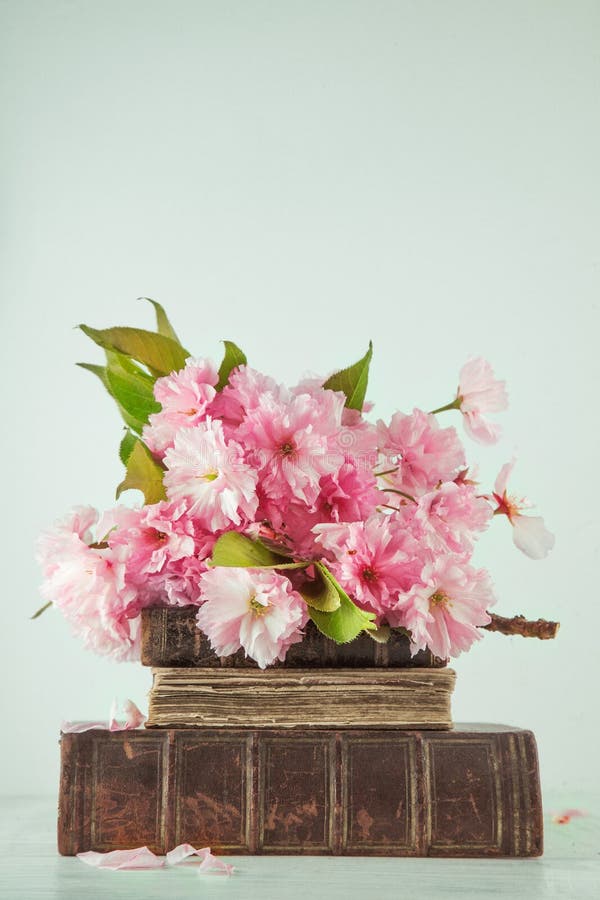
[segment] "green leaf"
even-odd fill
[[[179,344],[180,342],[178,337],[170,322],[164,309],[160,303],[148,297],[142,297],[141,299],[146,300],[153,305],[155,310],[157,331],[160,334],[171,339]]]
[[[375,630],[377,626],[373,622],[375,615],[361,610],[355,605],[336,580],[332,574],[322,562],[314,563],[325,579],[329,581],[338,594],[340,601],[340,607],[332,612],[323,612],[313,608],[309,609],[310,616],[319,630],[326,636],[339,643],[346,643],[351,641],[363,631]]]
[[[84,363],[77,363],[78,366],[95,374],[103,384],[110,396],[116,400],[112,391],[108,378],[108,366],[101,366]],[[116,401],[121,416],[128,427],[137,433],[141,434],[145,422],[133,416],[129,413]]]
[[[184,367],[186,359],[191,355],[174,340],[163,335],[141,329],[125,327],[116,327],[99,330],[80,324],[80,329],[97,344],[106,350],[118,352],[137,361],[146,366],[156,376],[167,375]]]
[[[39,618],[47,609],[53,605],[51,600],[49,601],[36,611],[30,618],[32,620]]]
[[[117,403],[132,417],[141,422],[146,423],[150,415],[160,411],[161,407],[154,398],[152,382],[145,377],[109,365],[106,375],[112,396],[116,399]]]
[[[241,349],[233,342],[224,340],[225,352],[223,360],[219,369],[219,378],[216,391],[220,391],[227,383],[230,375],[233,370],[239,366],[247,364],[247,358]]]
[[[126,467],[137,440],[135,436],[131,431],[127,430],[120,444],[119,451],[119,458]]]
[[[299,591],[309,607],[324,612],[333,612],[341,606],[341,600],[337,590],[329,579],[324,576],[320,568],[316,566],[316,577],[311,581],[306,582]]]
[[[100,380],[108,392],[112,396],[107,377],[107,368],[108,367],[85,363],[76,363],[76,365],[96,375]]]
[[[342,391],[346,396],[346,407],[361,411],[364,404],[368,382],[369,368],[372,356],[372,342],[369,342],[369,349],[363,358],[353,365],[332,375],[324,384],[324,388],[336,391]]]
[[[387,643],[389,641],[391,634],[391,630],[390,626],[386,625],[381,625],[374,629],[369,629],[367,633],[375,642],[383,644]]]
[[[135,438],[135,443],[127,459],[125,478],[117,488],[116,494],[117,500],[126,489],[139,489],[144,495],[146,504],[153,504],[166,499],[166,495],[163,483],[163,469],[154,458],[147,447],[139,438]]]
[[[292,562],[288,559],[272,552],[259,540],[254,540],[238,532],[230,531],[219,537],[214,546],[210,565],[241,568],[249,567],[256,568],[295,569],[305,568],[310,563],[306,562]]]

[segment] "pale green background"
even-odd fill
[[[122,473],[116,453],[121,424],[97,382],[73,363],[100,357],[73,325],[151,324],[150,310],[134,299],[144,293],[161,299],[189,348],[218,357],[221,337],[238,340],[253,363],[281,379],[295,379],[308,369],[321,373],[358,358],[371,336],[376,348],[369,393],[379,414],[447,402],[455,390],[459,366],[472,353],[483,353],[509,382],[511,400],[502,444],[490,450],[467,444],[487,486],[515,447],[520,451],[514,487],[534,499],[557,535],[556,551],[547,562],[531,562],[514,549],[506,520],[497,520],[478,548],[477,560],[492,570],[502,612],[559,618],[563,624],[559,640],[546,644],[490,635],[455,665],[459,675],[454,706],[456,719],[502,721],[535,729],[539,741],[544,781],[567,797],[582,797],[597,782],[599,641],[598,526],[599,143],[599,2],[307,2],[0,1],[2,289],[3,443],[2,495],[3,667],[0,790],[10,793],[54,793],[58,774],[58,732],[61,718],[103,718],[115,693],[144,705],[150,674],[137,666],[115,664],[85,653],[55,612],[32,624],[27,617],[39,604],[32,542],[40,529],[77,502],[107,507]]]

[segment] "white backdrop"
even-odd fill
[[[545,785],[581,792],[596,781],[599,600],[597,584],[598,328],[600,203],[598,102],[600,5],[595,0],[432,2],[257,2],[2,0],[0,7],[3,139],[0,143],[3,436],[3,653],[1,790],[11,793],[56,792],[60,719],[105,717],[113,694],[144,703],[151,676],[137,664],[115,664],[85,653],[54,610],[33,623],[27,618],[39,604],[33,546],[36,534],[75,503],[110,506],[122,471],[117,456],[120,419],[98,383],[73,363],[101,357],[74,325],[151,324],[151,310],[134,298],[146,294],[162,300],[185,343],[197,354],[220,356],[219,339],[232,338],[244,347],[251,362],[285,381],[307,371],[326,372],[360,357],[370,336],[375,347],[369,394],[381,416],[417,404],[428,409],[451,399],[461,363],[471,354],[484,354],[509,384],[511,408],[503,417],[506,438],[491,450],[467,444],[487,484],[517,448],[514,487],[534,499],[558,541],[546,562],[531,562],[514,549],[507,521],[498,519],[480,542],[476,560],[490,568],[499,594],[498,612],[561,619],[559,640],[544,643],[490,635],[456,663],[455,719],[501,721],[532,728],[538,736]]]

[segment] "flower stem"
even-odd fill
[[[388,488],[381,488],[382,492],[389,492],[397,494],[417,504],[417,500],[412,496],[402,491],[396,489]]]
[[[462,398],[458,395],[452,402],[446,405],[440,407],[430,412],[430,414],[435,414],[454,409],[460,409]]]
[[[34,613],[30,618],[32,620],[36,619],[43,614],[43,612],[51,606],[52,606],[52,601],[49,601]]]

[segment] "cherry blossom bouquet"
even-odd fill
[[[554,543],[541,518],[525,513],[530,504],[508,492],[514,460],[502,467],[492,491],[484,492],[474,478],[456,429],[437,417],[449,410],[457,412],[469,437],[485,445],[497,441],[500,429],[485,416],[507,408],[507,391],[484,359],[472,359],[461,368],[458,390],[450,403],[433,411],[396,412],[389,421],[368,419],[371,406],[365,401],[372,348],[356,363],[325,378],[310,377],[289,388],[248,365],[243,351],[227,340],[219,368],[209,359],[192,357],[180,342],[161,305],[154,301],[157,332],[121,327],[100,330],[79,326],[106,354],[106,365],[79,364],[98,376],[116,403],[126,427],[119,449],[126,474],[115,494],[131,489],[143,492],[143,506],[117,506],[101,515],[92,507],[78,507],[39,540],[38,555],[43,571],[42,597],[58,608],[90,649],[123,661],[138,658],[140,611],[147,606],[198,606],[197,623],[221,657],[242,649],[263,668],[285,657],[288,647],[301,640],[309,618],[328,638],[343,644],[365,632],[378,641],[387,641],[391,629],[403,629],[414,653],[426,647],[444,659],[468,649],[496,619],[489,611],[495,601],[488,573],[472,564],[475,541],[495,516],[507,519],[516,546],[533,559],[545,557]]]

